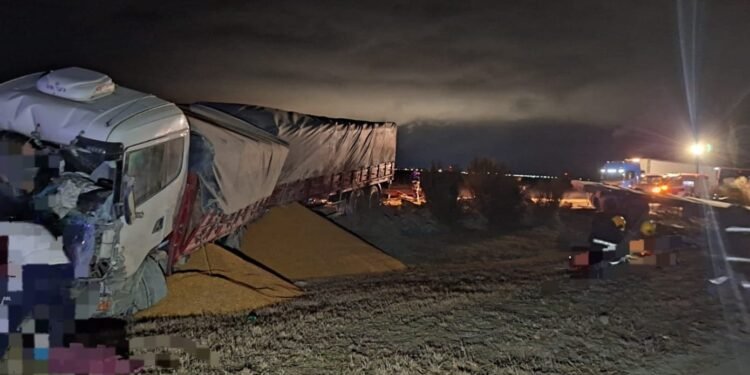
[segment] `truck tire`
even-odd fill
[[[369,209],[369,188],[359,189],[354,192],[355,199],[354,204],[354,213],[359,214],[365,212]]]
[[[152,306],[165,297],[167,292],[165,273],[161,266],[157,256],[162,254],[152,252],[146,257],[137,271],[132,275],[123,281],[119,282],[112,297],[113,301],[113,308],[109,316],[117,317],[131,315]]]
[[[354,194],[354,212],[358,214],[366,213],[371,211],[379,206],[379,200],[380,194],[377,186],[371,186],[355,191]]]
[[[162,268],[159,261],[152,256],[147,256],[141,267],[143,268],[140,279],[133,290],[133,304],[136,310],[139,311],[149,308],[167,296],[167,287],[166,283],[165,272]]]
[[[354,191],[347,192],[344,199],[346,200],[345,209],[345,215],[351,215],[356,213],[358,206],[358,201],[360,201],[362,193],[361,190],[352,190]]]
[[[367,196],[367,209],[371,210],[376,208],[380,206],[380,202],[381,190],[379,185],[372,185],[369,189]]]

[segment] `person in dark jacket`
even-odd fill
[[[593,265],[605,260],[614,260],[621,257],[622,247],[622,243],[625,237],[625,228],[627,224],[626,219],[618,213],[618,205],[615,197],[612,196],[602,201],[602,211],[595,214],[593,218],[591,232],[589,237],[590,253],[590,263]]]

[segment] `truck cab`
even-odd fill
[[[601,182],[607,184],[627,188],[635,188],[640,182],[642,171],[639,163],[635,161],[626,160],[624,161],[609,161],[604,164],[600,170]]]
[[[80,278],[101,284],[109,275],[122,282],[137,273],[148,254],[162,243],[171,231],[175,208],[186,178],[189,131],[186,117],[176,105],[153,96],[116,85],[107,75],[80,68],[67,68],[49,72],[32,74],[0,84],[0,133],[24,138],[41,152],[58,156],[59,163],[36,168],[50,170],[54,178],[48,180],[60,194],[71,196],[80,204],[84,193],[96,192],[101,199],[95,201],[96,207],[80,218],[95,223],[98,246],[87,271]],[[46,208],[54,213],[61,222],[71,210],[69,203]],[[45,192],[45,186],[35,186],[36,193]],[[106,285],[98,285],[99,290],[106,290]]]

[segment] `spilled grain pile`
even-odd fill
[[[137,317],[155,317],[231,313],[254,309],[292,298],[303,294],[297,287],[272,273],[252,264],[217,245],[209,244],[193,254],[185,265],[181,266],[167,279],[168,289],[168,296],[152,307],[139,313]]]
[[[332,222],[297,203],[288,205],[271,209],[263,218],[249,226],[241,245],[243,253],[290,279],[295,280],[372,273],[379,273],[405,269],[402,263]]]

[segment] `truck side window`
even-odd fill
[[[127,155],[126,166],[126,174],[135,178],[135,185],[134,190],[135,200],[135,204],[139,205],[155,195],[175,179],[178,175],[182,166],[184,146],[184,138],[180,137],[172,140],[141,149],[129,152]]]
[[[164,155],[164,161],[162,177],[162,187],[166,186],[174,180],[178,176],[182,166],[184,151],[184,145],[185,139],[181,137],[167,142],[166,141]]]

